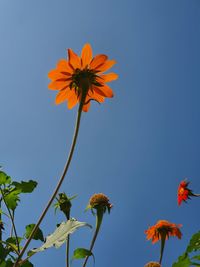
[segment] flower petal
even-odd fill
[[[73,93],[69,99],[68,100],[68,108],[71,109],[78,103],[78,98],[75,92],[73,91],[72,90]]]
[[[92,88],[96,93],[102,96],[112,98],[114,95],[112,90],[108,85],[104,84],[103,86],[99,87],[93,85]]]
[[[93,93],[93,97],[97,102],[102,103],[104,102],[105,98],[101,95],[100,95],[95,92]]]
[[[60,91],[56,96],[55,102],[56,104],[60,104],[68,99],[68,95],[70,91],[70,88],[66,88],[66,89]]]
[[[82,50],[81,57],[82,64],[82,68],[84,68],[88,65],[89,65],[92,59],[92,49],[90,45],[91,44],[85,44]]]
[[[66,59],[63,59],[59,60],[57,64],[57,68],[59,71],[63,71],[68,73],[71,74],[73,73],[73,69],[72,68],[69,64],[69,63]]]
[[[116,65],[116,61],[114,60],[107,60],[105,63],[96,68],[96,70],[100,72],[104,72],[111,68],[115,63]]]
[[[88,112],[88,111],[90,107],[91,102],[90,101],[86,104],[84,104],[82,109],[84,112]]]
[[[68,56],[70,65],[74,68],[73,69],[81,68],[81,62],[79,57],[72,49],[68,49]]]
[[[105,82],[110,82],[114,80],[118,79],[118,75],[115,73],[107,73],[109,74],[105,74],[100,76],[104,81]]]
[[[48,77],[53,80],[61,79],[62,78],[66,78],[66,75],[62,73],[56,69],[53,69],[55,70],[51,70],[48,74]],[[70,74],[69,73],[67,77],[70,77],[68,76],[72,74]]]
[[[71,80],[66,81],[68,80],[63,81],[63,80],[61,81],[51,81],[53,82],[49,83],[48,88],[52,90],[60,90],[68,86],[69,86],[69,85],[71,82]]]
[[[96,67],[97,69],[100,65],[104,64],[108,57],[107,56],[103,54],[98,54],[100,55],[95,56],[92,61],[90,65],[90,68],[96,70]]]

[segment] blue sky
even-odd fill
[[[71,48],[79,54],[83,45],[88,42],[92,45],[94,54],[103,53],[116,60],[117,64],[112,70],[119,74],[119,79],[111,84],[116,96],[100,106],[93,102],[90,112],[83,114],[77,146],[67,178],[61,190],[70,195],[79,194],[74,203],[72,214],[77,219],[94,224],[94,217],[89,213],[83,213],[91,195],[97,192],[103,192],[108,195],[114,206],[110,216],[105,216],[100,235],[95,246],[96,266],[142,266],[150,260],[157,260],[159,256],[159,245],[153,245],[145,240],[144,230],[161,218],[182,225],[182,241],[171,238],[167,243],[162,267],[169,267],[184,250],[191,235],[199,230],[199,199],[193,199],[188,205],[176,206],[176,192],[178,184],[183,178],[188,177],[194,190],[200,193],[200,167],[199,162],[200,138],[199,114],[200,82],[199,74],[200,62],[200,0],[194,0],[126,0],[122,1],[106,0],[99,1],[91,0],[26,1],[2,0],[0,4],[0,71],[1,75],[0,84],[1,92],[0,119],[1,123],[0,140],[0,162],[6,172],[17,180],[36,179],[39,184],[33,195],[23,197],[16,216],[19,231],[22,235],[26,224],[35,222],[53,190],[65,162],[71,141],[77,108],[69,111],[65,104],[54,106],[55,93],[47,89],[48,82],[47,73],[55,66],[58,59],[66,57],[66,48]],[[58,250],[52,249],[33,257],[32,261],[37,267],[58,265],[65,266],[65,248]],[[78,247],[88,247],[92,233],[90,229],[80,229],[72,238],[72,249]],[[41,226],[46,235],[52,232],[56,224],[64,219],[61,214],[55,216],[52,208]],[[73,266],[81,266],[79,262],[74,262]],[[34,242],[30,247],[40,245]]]

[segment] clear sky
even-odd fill
[[[16,216],[19,229],[22,235],[26,224],[35,222],[49,197],[63,168],[71,141],[77,108],[69,111],[65,104],[54,106],[55,93],[47,89],[48,82],[47,73],[55,66],[58,59],[66,57],[66,48],[71,48],[79,54],[82,47],[87,42],[91,43],[95,54],[103,53],[116,60],[118,64],[112,69],[119,74],[119,79],[111,84],[116,96],[112,99],[108,99],[101,106],[94,102],[89,112],[83,115],[76,151],[66,180],[61,190],[70,195],[78,194],[78,198],[73,202],[72,217],[94,224],[94,217],[89,213],[84,213],[89,197],[96,192],[103,192],[108,195],[114,206],[110,216],[105,216],[100,235],[95,246],[96,267],[142,266],[150,260],[159,260],[159,246],[145,240],[144,230],[161,218],[176,223],[182,223],[183,240],[172,238],[167,242],[162,267],[169,267],[184,250],[191,235],[199,230],[199,213],[200,199],[194,199],[187,205],[177,206],[176,192],[179,182],[186,177],[192,182],[191,187],[200,194],[200,128],[199,123],[200,107],[199,103],[200,95],[200,0],[100,0],[44,0],[40,1],[14,0],[0,0],[0,86],[1,90],[0,109],[1,128],[0,133],[0,163],[6,172],[17,180],[36,179],[39,184],[33,195],[23,197]],[[32,262],[38,267],[46,267],[65,266],[65,247],[59,250],[51,249],[33,257]],[[93,232],[88,229],[81,229],[72,236],[72,249],[78,247],[88,247]],[[55,215],[52,208],[41,226],[46,236],[52,232],[56,224],[64,219],[62,215]],[[79,262],[74,262],[73,266],[81,266]],[[30,247],[39,246],[39,243],[33,243]]]

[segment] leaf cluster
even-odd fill
[[[31,232],[35,225],[34,224],[30,224],[25,227],[25,232],[20,237],[17,233],[17,229],[15,223],[15,215],[16,209],[19,203],[21,198],[21,194],[25,194],[32,193],[37,186],[37,182],[32,180],[26,181],[13,181],[11,177],[1,170],[0,171],[0,221],[1,225],[0,230],[0,267],[11,267],[14,263],[20,252],[23,247],[23,243],[30,237]],[[44,241],[43,233],[39,228],[32,239]],[[25,267],[33,267],[32,263],[27,260],[22,262],[20,266]],[[8,235],[9,231],[11,233]]]
[[[181,255],[178,259],[178,261],[173,264],[172,267],[185,267],[196,266],[200,266],[200,231],[196,233],[195,233],[190,240],[189,244],[186,249],[186,250],[183,255]]]

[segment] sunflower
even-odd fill
[[[79,102],[82,106],[82,110],[86,112],[88,111],[92,100],[102,103],[106,97],[111,98],[114,96],[112,90],[106,83],[117,79],[118,75],[114,73],[104,73],[112,67],[116,63],[115,60],[108,60],[107,56],[103,54],[96,55],[94,58],[92,55],[92,49],[89,43],[84,45],[80,58],[72,49],[68,49],[68,60],[64,59],[59,60],[57,64],[56,69],[51,70],[48,74],[48,77],[52,80],[47,87],[52,90],[58,90],[59,92],[56,96],[55,103],[60,104],[66,101],[70,110]]]
[[[155,225],[148,228],[145,232],[146,235],[148,240],[152,239],[152,243],[155,243],[162,239],[162,238],[167,239],[170,237],[168,236],[175,236],[181,239],[182,235],[182,234],[179,228],[183,225],[171,223],[165,220],[159,220]]]

